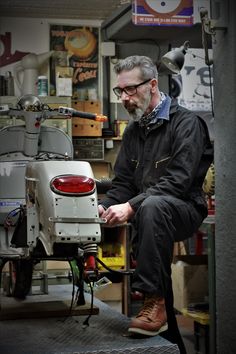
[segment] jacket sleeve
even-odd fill
[[[106,208],[112,205],[117,204],[124,203],[135,196],[139,193],[134,183],[134,171],[136,167],[135,163],[130,156],[129,151],[127,147],[126,141],[129,141],[131,135],[126,133],[128,132],[124,132],[122,142],[119,153],[118,153],[114,167],[114,174],[115,176],[112,181],[112,188],[106,193],[106,197],[98,202]]]

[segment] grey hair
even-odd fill
[[[130,56],[124,59],[120,59],[114,66],[114,73],[119,74],[123,71],[128,71],[132,70],[136,67],[140,69],[141,77],[139,78],[145,80],[147,79],[158,78],[158,73],[156,65],[153,62],[150,58],[146,56],[142,56],[134,55],[135,56]]]

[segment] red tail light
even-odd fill
[[[58,176],[51,180],[50,185],[51,189],[56,193],[66,195],[85,195],[93,193],[95,188],[95,180],[86,176],[78,175],[60,175],[62,176]]]

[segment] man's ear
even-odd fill
[[[151,83],[151,89],[152,93],[156,92],[156,90],[158,86],[158,80],[155,78],[153,78],[150,83]]]

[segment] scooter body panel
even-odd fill
[[[97,243],[100,242],[101,234],[97,203],[97,193],[95,188],[92,194],[79,196],[67,195],[61,195],[54,192],[50,187],[50,183],[56,176],[67,175],[83,175],[89,177],[94,178],[90,163],[83,161],[32,161],[27,164],[26,173],[26,200],[27,210],[31,215],[28,219],[30,224],[33,218],[37,223],[37,217],[32,216],[32,207],[35,207],[35,211],[38,216],[38,221],[40,227],[34,226],[33,230],[40,230],[37,237],[42,240],[44,246],[50,255],[53,251],[53,243],[79,243],[93,242]]]
[[[46,153],[60,155],[66,155],[73,159],[73,145],[71,139],[65,132],[60,129],[55,127],[41,126],[38,134],[32,134],[32,146],[34,146],[34,151],[37,147],[36,155],[42,153]],[[0,159],[4,155],[11,153],[22,152],[26,158],[25,151],[25,146],[29,139],[29,133],[26,137],[26,129],[25,125],[20,125],[18,126],[8,126],[0,130]],[[38,137],[38,141],[34,142],[34,137]],[[32,153],[28,156],[34,156]]]

